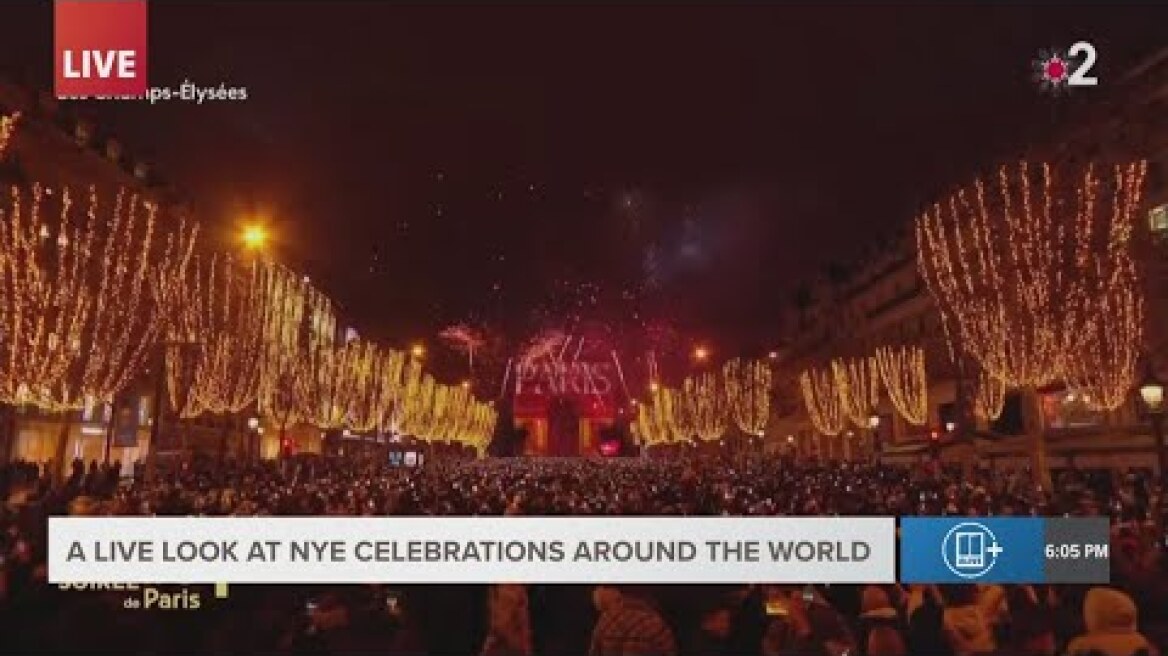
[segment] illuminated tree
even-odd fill
[[[5,156],[7,148],[21,116],[19,111],[9,115],[0,115],[0,160]]]
[[[806,409],[813,425],[822,435],[833,436],[840,434],[844,429],[846,418],[844,414],[842,398],[833,373],[829,370],[807,369],[800,375],[800,384]]]
[[[405,353],[395,349],[375,349],[371,356],[370,367],[359,373],[360,377],[351,401],[349,416],[350,427],[358,431],[384,431],[390,427],[389,417],[400,396],[402,377],[402,369],[405,363]]]
[[[1005,383],[982,370],[978,374],[974,409],[977,416],[989,421],[993,421],[999,418],[1004,407],[1006,387]]]
[[[1080,391],[1088,407],[1096,410],[1111,411],[1126,403],[1136,383],[1140,350],[1143,343],[1144,299],[1133,271],[1122,275],[1112,285],[1111,289],[1100,290],[1090,303],[1098,309],[1089,321],[1076,350],[1067,360],[1066,377],[1069,386]]]
[[[311,285],[309,280],[277,266],[267,279],[267,291],[264,296],[263,351],[258,400],[258,408],[262,414],[272,417],[280,429],[282,442],[287,427],[312,419],[309,414],[313,405],[313,383],[315,376],[312,360],[321,351],[335,347],[336,321],[331,301]]]
[[[638,403],[637,410],[637,415],[634,425],[634,431],[641,445],[648,447],[669,443],[670,439],[669,428],[658,421],[661,415],[656,409],[654,403],[650,402]]]
[[[686,414],[694,434],[703,441],[717,440],[725,433],[727,420],[725,392],[716,374],[706,373],[685,379],[683,384],[682,399]]]
[[[917,425],[925,425],[928,420],[927,384],[924,349],[917,347],[885,347],[877,348],[875,359],[878,371],[894,407],[907,422]]]
[[[735,423],[741,431],[753,436],[762,436],[769,419],[770,404],[772,381],[772,373],[769,364],[762,360],[747,361],[733,359],[724,365],[723,374],[727,401]]]
[[[180,417],[192,417],[204,413],[233,413],[241,411],[255,403],[259,390],[264,351],[263,344],[266,301],[270,268],[257,262],[243,263],[226,256],[212,256],[205,266],[197,256],[189,268],[183,284],[174,286],[169,294],[162,286],[159,296],[164,308],[167,375],[169,398]]]
[[[1094,324],[1103,319],[1099,295],[1114,290],[1130,267],[1132,227],[1141,199],[1146,163],[1142,161],[1102,172],[1092,164],[1080,172],[1053,170],[1049,165],[1002,167],[995,181],[979,180],[932,207],[916,221],[919,269],[942,314],[956,329],[960,346],[994,377],[1011,386],[1034,388],[1065,378],[1071,359],[1079,356]],[[1123,368],[1125,363],[1101,363],[1108,368]]]
[[[462,433],[454,438],[455,442],[474,449],[479,457],[483,455],[490,443],[493,436],[497,419],[497,413],[491,405],[473,400],[468,405],[469,421]]]
[[[836,359],[831,362],[832,371],[839,391],[844,414],[856,427],[867,428],[869,420],[879,401],[879,373],[874,356],[854,359],[842,358]]]
[[[1061,381],[1093,388],[1104,407],[1117,401],[1117,387],[1130,387],[1135,377],[1130,353],[1139,337],[1142,309],[1124,291],[1133,275],[1131,236],[1142,197],[1146,161],[1108,167],[1089,165],[1080,170],[1054,170],[1050,165],[1002,167],[995,181],[978,180],[934,206],[917,219],[918,263],[922,276],[945,319],[956,327],[957,342],[989,375],[1009,386],[1024,388],[1032,399],[1038,386]],[[1034,469],[1044,487],[1050,485],[1043,431],[1033,433]]]
[[[426,439],[430,433],[435,404],[435,389],[437,384],[432,376],[424,372],[418,379],[407,386],[403,400],[404,404],[401,425],[403,432],[421,439]]]
[[[654,422],[661,431],[666,443],[686,442],[693,436],[693,431],[689,430],[688,419],[684,410],[683,404],[677,391],[659,384],[652,392],[652,406]]]
[[[307,351],[305,362],[306,369],[304,398],[306,402],[304,414],[307,421],[324,430],[347,428],[351,425],[354,405],[358,400],[358,393],[362,385],[370,385],[376,361],[374,345],[358,338],[339,345],[333,344],[325,340],[315,348]],[[357,411],[363,415],[369,412],[369,408],[363,407]]]
[[[151,276],[163,288],[179,283],[197,231],[181,222],[158,238],[155,228],[157,206],[120,192],[108,213],[99,205],[96,193],[91,188],[83,219],[77,216],[71,193],[35,186],[27,196],[13,187],[0,231],[0,265],[3,294],[2,318],[4,339],[0,343],[4,371],[0,378],[0,393],[7,402],[32,404],[54,411],[108,403],[140,373],[160,334],[160,315],[151,284]]]

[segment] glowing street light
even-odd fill
[[[411,355],[415,358],[421,358],[425,356],[426,352],[425,346],[420,343],[415,343],[411,348]]]
[[[245,226],[242,232],[241,239],[245,248],[252,251],[260,251],[264,249],[268,241],[269,236],[267,230],[262,224],[253,223]]]
[[[703,345],[699,345],[694,348],[693,355],[694,359],[698,362],[703,362],[707,361],[710,355],[709,349]]]

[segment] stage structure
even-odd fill
[[[618,353],[602,338],[553,332],[536,337],[511,363],[503,387],[510,390],[515,425],[527,431],[522,454],[530,456],[580,456],[613,455],[613,444],[602,444],[602,432],[616,423],[625,415],[630,402]]]

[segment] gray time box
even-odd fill
[[[1106,583],[1110,581],[1110,520],[1106,517],[1087,517],[1065,518],[1059,517],[1045,519],[1045,577],[1047,583]]]

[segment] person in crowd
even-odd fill
[[[956,656],[972,656],[992,654],[996,649],[996,643],[991,626],[977,600],[977,586],[963,584],[948,586],[944,589],[945,605],[942,618],[944,633]]]
[[[607,586],[598,586],[594,593],[594,600],[599,616],[592,637],[589,656],[674,656],[678,651],[673,631],[650,601],[636,591]]]
[[[501,584],[492,586],[488,604],[490,616],[489,630],[481,653],[485,656],[530,656],[532,652],[532,639],[527,591],[524,586],[511,584]]]
[[[1159,651],[1147,638],[1138,631],[1138,611],[1130,596],[1119,590],[1106,587],[1094,587],[1088,591],[1084,601],[1083,612],[1086,633],[1072,640],[1068,646],[1067,653],[1071,656],[1159,656]]]
[[[1057,602],[1053,593],[1048,586],[1019,585],[1005,588],[1005,613],[999,620],[999,627],[1005,626],[1006,630],[1000,638],[1000,643],[1005,645],[1005,652],[1022,656],[1054,656],[1057,650],[1054,628]]]
[[[910,654],[935,654],[939,656],[951,656],[954,652],[945,636],[944,623],[944,600],[936,585],[913,585],[908,596],[906,611],[908,619],[908,648]]]
[[[858,642],[861,655],[870,656],[904,656],[908,653],[905,638],[905,629],[900,612],[896,609],[888,592],[882,586],[870,585],[864,587],[861,593]]]

